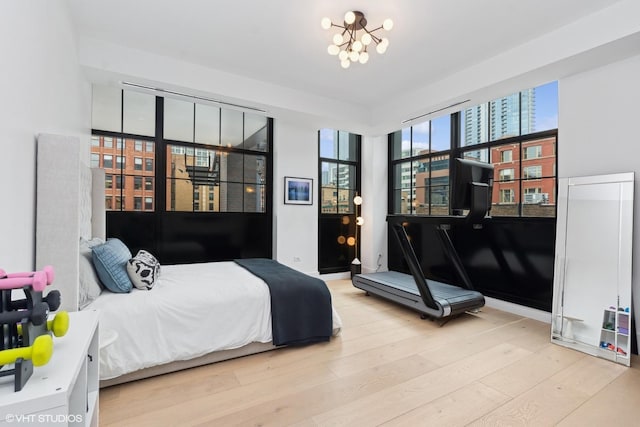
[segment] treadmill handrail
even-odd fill
[[[436,303],[428,286],[426,279],[416,256],[405,229],[401,224],[396,223],[392,224],[392,228],[401,248],[410,271],[416,283],[419,292],[425,305],[435,310],[439,310],[440,306]]]

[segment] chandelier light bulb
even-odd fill
[[[327,17],[323,17],[321,21],[321,27],[326,30],[328,30],[332,25],[331,19]]]
[[[356,205],[358,206],[362,204],[363,200],[361,196],[355,196],[353,200],[354,205]]]
[[[364,220],[363,217],[359,216],[356,219],[356,225],[361,226],[364,224]]]
[[[344,19],[345,23],[350,25],[354,23],[355,21],[356,16],[354,12],[352,11],[347,11],[349,12],[345,13]]]
[[[333,36],[333,43],[336,45],[340,45],[342,44],[344,40],[342,34],[338,33]]]
[[[366,33],[362,35],[361,39],[361,43],[366,46],[367,46],[371,43],[372,39],[371,35],[367,33]]]
[[[383,22],[382,28],[388,31],[392,30],[394,24],[392,20],[388,18]]]
[[[359,54],[357,51],[353,50],[349,53],[349,59],[353,62],[354,62],[358,61],[359,55]]]
[[[340,51],[338,56],[340,60],[340,61],[344,61],[348,59],[348,54],[345,50],[341,50],[343,51]]]
[[[362,42],[357,40],[353,43],[352,48],[353,50],[357,52],[359,52],[362,50],[363,46]]]
[[[341,49],[337,46],[333,44],[332,44],[328,46],[327,50],[330,55],[334,56],[339,54],[340,50]]]
[[[359,57],[359,61],[362,65],[363,64],[367,63],[369,58],[369,54],[366,52],[361,52]]]
[[[380,54],[384,54],[386,51],[389,43],[388,40],[389,39],[383,38],[381,42],[376,46],[376,51]]]
[[[351,61],[350,61],[347,59],[343,60],[342,59],[341,64],[342,68],[346,69],[350,67]]]

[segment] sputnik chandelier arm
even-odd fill
[[[372,42],[376,44],[376,50],[380,55],[386,52],[389,42],[387,38],[376,35],[375,32],[381,30],[390,31],[393,27],[393,21],[390,19],[386,19],[381,26],[371,30],[366,29],[367,21],[363,13],[359,11],[348,11],[344,17],[344,25],[333,23],[329,17],[322,18],[321,25],[323,29],[328,30],[334,27],[342,29],[342,31],[334,34],[332,41],[327,50],[330,55],[337,55],[343,68],[349,68],[352,62],[359,62],[362,64],[368,63],[369,58],[368,48]]]

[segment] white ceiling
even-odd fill
[[[142,0],[69,0],[72,18],[80,35],[187,61],[266,82],[363,105],[379,102],[417,86],[423,86],[475,64],[615,3],[611,0],[353,0],[347,2],[340,0],[196,0],[174,1]],[[321,17],[328,16],[335,22],[341,20],[347,9],[362,10],[372,25],[379,26],[386,17],[393,19],[395,26],[388,34],[390,45],[384,56],[372,51],[368,64],[356,64],[345,70],[340,67],[338,59],[327,54],[326,49],[334,32],[320,28]]]

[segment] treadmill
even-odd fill
[[[422,318],[444,319],[481,308],[485,303],[484,296],[473,288],[467,277],[462,281],[466,287],[461,287],[432,280],[426,279],[404,228],[401,224],[394,223],[391,228],[399,242],[405,259],[409,267],[411,275],[393,271],[353,275],[352,282],[354,286],[367,292],[395,302],[421,313]]]

